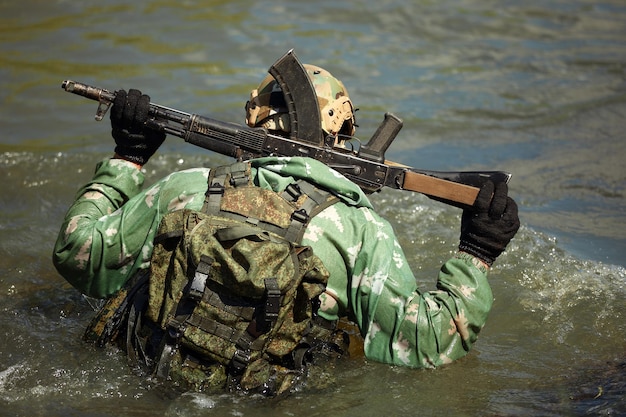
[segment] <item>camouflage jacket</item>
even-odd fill
[[[487,270],[473,257],[460,253],[442,265],[438,278],[436,291],[419,292],[416,281],[390,224],[375,213],[368,199],[356,185],[318,161],[305,158],[279,158],[269,157],[252,161],[257,185],[280,192],[295,178],[303,178],[338,195],[341,201],[329,207],[313,218],[304,235],[303,244],[311,246],[331,273],[326,292],[321,295],[320,314],[330,321],[345,316],[356,322],[364,338],[364,354],[370,360],[412,367],[432,367],[448,363],[463,356],[470,350],[486,320],[492,304],[492,294],[487,279]],[[67,213],[54,249],[53,261],[60,274],[84,294],[101,298],[114,294],[136,271],[149,267],[153,238],[161,219],[165,213],[183,208],[200,209],[203,204],[209,170],[204,168],[192,169],[173,173],[143,191],[143,174],[132,165],[122,160],[110,159],[98,164],[93,179],[80,189],[76,200]]]

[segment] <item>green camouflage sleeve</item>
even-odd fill
[[[209,169],[193,169],[171,174],[142,192],[144,175],[131,164],[119,159],[107,159],[97,165],[93,179],[79,190],[77,198],[67,212],[53,252],[53,263],[61,275],[84,294],[100,298],[109,296],[119,289],[137,270],[148,267],[152,249],[152,240],[162,216],[169,211],[185,208],[201,208]]]
[[[356,321],[364,337],[364,350],[367,358],[381,362],[412,367],[433,367],[448,363],[465,355],[471,348],[485,322],[492,303],[492,295],[487,279],[487,269],[471,256],[459,255],[443,265],[438,277],[436,290],[422,293],[417,289],[416,281],[390,224],[367,207],[355,208],[338,202],[314,218],[305,235],[305,243],[311,245],[331,272],[327,291],[322,297],[321,315],[330,320],[346,315]]]

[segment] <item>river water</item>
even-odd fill
[[[0,204],[0,415],[15,416],[329,416],[394,416],[398,415],[493,416],[621,415],[626,414],[626,182],[624,133],[626,125],[626,4],[621,0],[493,1],[489,0],[271,1],[170,0],[124,1],[25,0],[0,2],[0,174],[3,179]],[[327,390],[304,392],[275,402],[231,395],[171,394],[129,372],[123,355],[113,349],[97,350],[81,342],[82,331],[94,312],[88,302],[58,276],[51,263],[51,251],[63,215],[79,186],[89,179],[97,161],[113,152],[108,122],[94,122],[95,103],[60,90],[65,78],[111,89],[138,88],[150,94],[155,103],[241,123],[244,103],[273,61],[293,47],[301,60],[325,67],[345,82],[358,111],[359,135],[367,140],[387,110],[401,117],[406,124],[386,156],[391,160],[429,170],[501,169],[512,172],[511,193],[520,204],[522,227],[490,275],[496,304],[473,353],[453,365],[432,371],[402,369],[351,358],[328,372],[335,379]],[[412,193],[386,190],[372,197],[379,211],[394,224],[422,289],[432,289],[439,265],[453,253],[458,237],[460,211]],[[223,163],[226,159],[170,137],[147,167],[148,183],[175,169]]]

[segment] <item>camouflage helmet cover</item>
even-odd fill
[[[343,83],[324,69],[313,65],[305,64],[304,67],[316,93],[321,117],[322,128],[326,134],[334,135],[338,134],[352,136],[355,131],[355,126],[354,108]],[[246,123],[251,127],[263,126],[269,130],[276,130],[286,132],[290,132],[289,113],[280,86],[272,76],[268,74],[257,89],[252,90],[249,100],[246,105]]]

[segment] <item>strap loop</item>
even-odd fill
[[[302,192],[300,186],[296,183],[291,183],[285,188],[284,193],[285,200],[287,196],[288,197],[294,202],[298,200],[303,193]]]
[[[301,209],[293,212],[291,216],[292,219],[304,224],[308,223],[309,217],[305,209]]]
[[[276,322],[280,308],[280,304],[281,294],[278,284],[277,280],[274,278],[267,278],[264,280],[265,286],[265,301],[264,316],[263,318],[267,327],[270,328]]]
[[[231,361],[231,365],[233,370],[233,374],[238,374],[242,373],[249,363],[251,355],[249,350],[237,349],[233,355]]]
[[[212,270],[212,264],[214,263],[214,259],[205,255],[201,255],[200,262],[196,269],[194,276],[191,282],[188,295],[192,300],[197,301],[201,299],[203,295],[206,284],[206,282],[210,275]]]
[[[236,187],[243,185],[247,185],[249,182],[249,165],[244,162],[239,162],[234,164],[230,165],[229,169],[230,173],[230,178],[229,182],[231,186]]]

